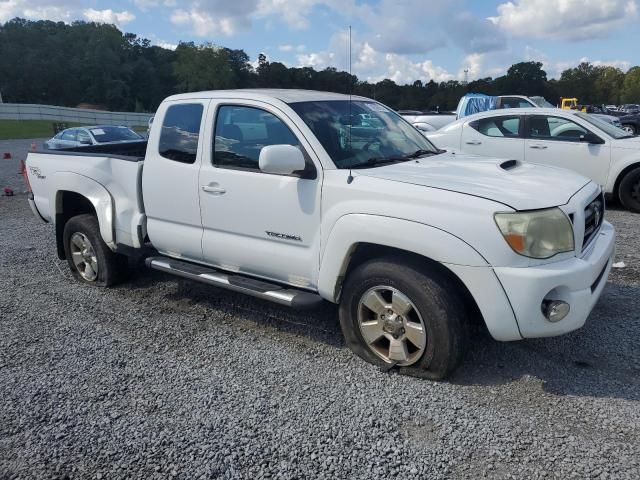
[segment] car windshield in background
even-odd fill
[[[396,113],[376,102],[356,100],[357,101],[337,100],[335,101],[317,101],[290,103],[291,107],[303,120],[313,132],[335,164],[339,169],[356,168],[365,168],[404,161],[440,153],[421,133]]]
[[[539,107],[544,108],[556,108],[556,106],[547,101],[544,97],[536,96],[533,96],[529,98]]]
[[[615,139],[620,139],[634,137],[624,130],[595,116],[581,112],[576,113],[577,116],[602,130],[610,136]]]
[[[98,143],[105,143],[123,141],[129,141],[142,140],[142,137],[128,127],[108,126],[102,126],[88,129]]]

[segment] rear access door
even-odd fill
[[[155,117],[149,140],[142,178],[142,188],[145,210],[147,217],[147,230],[149,238],[156,249],[165,255],[196,261],[202,261],[202,225],[200,213],[199,185],[198,178],[203,147],[203,136],[206,113],[210,100],[190,99],[163,103]]]

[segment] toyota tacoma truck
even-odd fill
[[[614,257],[614,229],[605,219],[602,189],[587,178],[562,169],[509,160],[481,158],[440,150],[391,109],[373,100],[330,93],[293,90],[237,90],[181,94],[167,98],[158,108],[146,142],[30,153],[25,163],[32,212],[55,227],[58,257],[66,260],[76,279],[89,285],[108,287],[125,278],[128,256],[142,254],[149,268],[297,308],[312,307],[325,300],[339,305],[340,324],[348,346],[364,360],[388,368],[408,369],[429,378],[443,379],[455,369],[463,355],[471,321],[480,320],[498,342],[559,335],[581,328],[602,292]]]

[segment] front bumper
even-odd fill
[[[522,337],[527,338],[544,337],[560,335],[582,327],[602,293],[612,266],[615,252],[615,230],[610,223],[604,221],[599,233],[583,256],[535,267],[520,268],[506,267],[497,267],[493,269],[503,287],[513,310]],[[564,319],[556,323],[552,323],[545,318],[541,306],[544,299],[562,300],[570,304],[570,312]]]

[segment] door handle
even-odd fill
[[[543,150],[548,148],[548,147],[544,145],[530,145],[529,149],[530,148],[532,149],[536,149]]]
[[[217,186],[217,184],[213,184],[215,185],[202,185],[201,187],[203,191],[216,195],[221,195],[227,192],[224,188]]]
[[[483,142],[476,140],[472,140],[474,141],[467,141],[466,144],[469,145],[481,145],[482,143]]]

